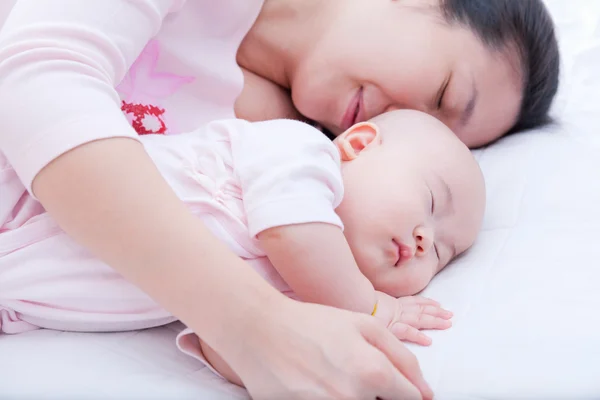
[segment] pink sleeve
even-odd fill
[[[257,123],[238,122],[238,128],[233,130],[232,139],[233,158],[236,172],[242,184],[244,203],[250,234],[254,236],[269,228],[286,225],[315,222],[321,222],[343,227],[341,222],[334,209],[340,204],[343,194],[343,186],[340,167],[339,153],[331,141],[315,128],[301,122],[289,120],[275,120]]]
[[[71,0],[19,0],[11,11],[0,34],[0,148],[30,192],[32,181],[42,168],[62,154],[80,145],[103,138],[118,137],[138,138],[136,134],[120,111],[120,101],[115,89],[147,42],[157,33],[166,15],[181,4],[182,0],[109,0],[93,1]]]

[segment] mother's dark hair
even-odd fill
[[[518,118],[511,131],[512,132],[543,126],[551,121],[548,112],[558,88],[559,74],[559,51],[553,23],[549,13],[541,0],[440,0],[442,14],[449,23],[458,23],[471,29],[487,46],[500,51],[514,47],[518,50],[523,77],[523,99]]]

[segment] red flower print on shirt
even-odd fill
[[[139,135],[148,134],[165,134],[167,129],[163,117],[165,110],[152,105],[133,104],[122,101],[122,105],[121,109],[128,117],[133,127]]]
[[[160,54],[160,43],[156,40],[151,40],[146,46],[116,89],[122,97],[122,110],[138,134],[165,134],[176,130],[169,118],[168,113],[163,104],[165,100],[179,90],[183,85],[191,83],[195,78],[163,72],[158,72],[156,69]]]

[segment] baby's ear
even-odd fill
[[[368,122],[363,122],[354,125],[346,131],[336,138],[335,142],[340,152],[342,161],[350,161],[356,159],[360,153],[366,149],[381,144],[381,138],[379,129],[375,124]]]

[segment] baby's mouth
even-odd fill
[[[397,258],[395,263],[394,266],[399,266],[406,261],[410,260],[412,257],[412,252],[410,247],[400,242],[395,239],[392,239],[392,241],[396,247],[396,250]]]

